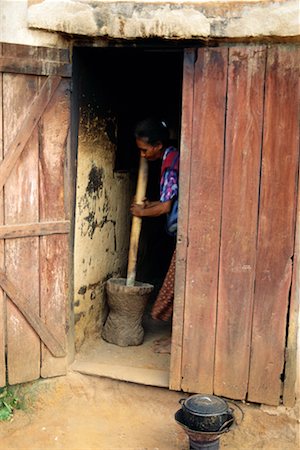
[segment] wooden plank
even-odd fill
[[[264,86],[266,54],[266,48],[257,46],[237,46],[229,49],[228,91],[225,152],[220,259],[215,367],[214,392],[218,395],[236,399],[244,399],[247,394],[249,366],[254,285],[256,254],[257,225],[263,117]]]
[[[60,82],[60,78],[55,76],[47,78],[38,94],[37,94],[28,108],[24,120],[18,128],[17,131],[13,130],[15,138],[13,140],[10,144],[5,153],[5,157],[0,166],[0,190],[3,187],[15,164],[25,147],[27,142],[51,98]],[[28,105],[28,101],[27,99],[26,105]],[[7,78],[10,75],[6,74]],[[16,76],[20,77],[21,75]]]
[[[49,349],[56,357],[63,357],[67,354],[64,349],[60,343],[53,334],[42,321],[39,316],[35,311],[31,309],[30,304],[30,300],[24,296],[20,290],[16,288],[14,284],[1,269],[0,271],[0,285],[10,299],[26,319],[27,321]]]
[[[182,387],[184,391],[213,393],[214,356],[218,274],[223,173],[224,143],[228,54],[227,48],[203,48],[198,50],[198,57],[195,69],[195,85],[193,123],[192,158],[190,177],[190,194],[191,199],[189,212],[187,266],[184,321],[182,376]]]
[[[288,335],[286,354],[285,376],[283,394],[283,404],[287,407],[294,407],[296,400],[296,388],[297,372],[300,363],[298,354],[299,350],[297,344],[298,332],[299,334],[298,326],[300,295],[300,268],[299,264],[300,250],[300,189],[299,172],[298,174],[297,214],[296,229],[295,248],[294,252],[292,286],[289,312]],[[300,87],[298,91],[300,95]]]
[[[188,212],[189,208],[189,177],[191,161],[192,128],[193,106],[194,84],[194,72],[195,50],[185,50],[183,74],[183,92],[181,137],[180,154],[180,177],[179,184],[180,188],[179,201],[178,233],[177,237],[176,259],[176,273],[172,334],[171,357],[170,368],[170,389],[181,390],[181,369],[182,351],[183,321],[185,294],[186,261],[187,243]]]
[[[77,136],[79,108],[73,95],[72,100],[72,109],[69,135],[67,141],[67,149],[64,167],[65,169],[64,181],[65,214],[66,219],[70,220],[69,253],[69,260],[68,264],[69,270],[68,297],[68,305],[66,309],[67,324],[66,329],[67,334],[68,364],[74,361],[75,357],[75,334],[74,311],[74,263],[75,259],[74,254],[75,225],[76,193],[77,165],[76,167],[77,155],[77,150],[78,136]]]
[[[0,387],[3,387],[6,383],[6,375],[5,352],[5,340],[6,318],[6,302],[5,295],[0,288]],[[0,162],[3,158],[3,113],[3,101],[2,97],[3,87],[3,78],[0,72]],[[4,269],[4,243],[2,240],[0,243],[0,269]],[[0,224],[3,224],[3,188],[0,191]],[[2,53],[2,44],[0,44],[0,56]]]
[[[136,273],[137,259],[140,234],[142,226],[142,217],[133,216],[131,224],[130,242],[129,246],[128,259],[127,273],[126,286],[135,286]],[[138,176],[135,197],[135,202],[140,205],[143,205],[143,199],[145,198],[146,194],[148,179],[148,161],[145,157],[140,157]]]
[[[8,56],[13,58],[18,59],[24,58],[34,60],[43,60],[55,62],[70,62],[70,57],[69,50],[67,49],[52,47],[41,47],[25,45],[2,43],[3,49],[3,56]]]
[[[3,43],[2,46],[2,56],[5,57],[12,57],[16,59],[18,58],[37,59],[39,55],[38,54],[38,47],[25,45],[13,44]]]
[[[0,239],[7,239],[25,237],[41,236],[45,235],[60,234],[68,234],[70,230],[70,221],[63,221],[57,221],[41,222],[25,224],[0,225]]]
[[[52,47],[38,47],[39,55],[38,54],[38,59],[56,62],[66,63],[70,63],[70,53],[68,49]]]
[[[37,193],[38,179],[38,141],[37,128],[31,135],[22,153],[7,177],[4,202],[5,220],[6,225],[38,221],[38,197]],[[7,357],[8,379],[9,385],[33,380],[40,376],[40,340],[24,317],[12,303],[8,301],[7,308]],[[38,238],[24,238],[5,240],[5,270],[7,275],[21,292],[25,293],[28,300],[28,305],[37,315],[39,311],[39,283],[38,260]],[[38,81],[36,77],[19,75],[3,74],[4,112],[4,148],[8,149],[11,141],[19,128],[20,123],[29,113],[28,106],[35,97],[38,87]]]
[[[44,221],[64,220],[66,216],[66,207],[64,187],[64,178],[65,174],[64,163],[66,156],[70,122],[70,108],[69,81],[65,79],[61,83],[44,113],[40,126],[40,219]],[[69,250],[68,237],[56,235],[40,238],[40,284],[41,294],[40,305],[41,317],[44,322],[55,334],[60,341],[66,343],[66,314],[68,303]],[[42,344],[42,356],[41,377],[47,377],[59,375],[66,373],[67,358],[54,358],[46,347]]]
[[[71,77],[72,73],[72,68],[71,64],[67,63],[56,62],[45,60],[35,60],[31,58],[19,58],[7,56],[2,56],[0,59],[0,72],[11,73],[19,73],[33,75],[53,75],[67,77]]]
[[[263,144],[262,169],[256,273],[256,282],[254,302],[254,311],[248,400],[273,405],[279,404],[281,390],[281,375],[283,371],[286,333],[286,322],[289,293],[291,285],[292,263],[294,244],[296,193],[296,182],[298,170],[299,135],[298,125],[299,79],[299,48],[291,46],[274,46],[268,50]]]

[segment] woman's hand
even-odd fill
[[[133,202],[131,205],[130,212],[131,210],[132,215],[139,217],[143,217],[144,216],[143,211],[144,209],[148,208],[151,204],[146,197],[141,201],[144,203],[140,204],[138,204],[136,203],[136,199],[134,196]]]
[[[143,200],[143,204],[144,208],[147,208],[151,206],[152,205],[150,204],[154,202],[151,202],[145,197]]]
[[[137,217],[143,217],[143,214],[145,207],[144,203],[142,204],[133,203],[131,206],[130,210],[131,214]]]
[[[157,217],[161,215],[169,213],[171,209],[172,204],[172,200],[170,200],[165,202],[155,201],[151,202],[145,201],[141,204],[133,203],[131,206],[130,210],[132,214],[133,215],[139,217]]]

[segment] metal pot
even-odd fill
[[[223,399],[212,395],[205,395],[195,394],[186,399],[181,399],[179,402],[182,406],[184,424],[192,430],[206,432],[216,432],[224,430],[225,427],[229,427],[234,421],[233,411]]]

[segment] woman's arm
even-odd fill
[[[145,204],[141,205],[134,203],[131,207],[131,212],[134,216],[141,217],[157,217],[161,215],[169,213],[171,209],[172,204],[172,200],[169,200],[165,202],[156,201],[154,202],[146,202]]]

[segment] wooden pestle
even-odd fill
[[[135,283],[136,271],[137,256],[139,240],[141,229],[142,221],[141,217],[133,216],[132,221],[131,233],[130,238],[130,244],[128,262],[127,275],[126,286],[134,286]],[[137,204],[142,204],[146,194],[147,183],[148,179],[148,162],[145,158],[141,157],[140,159],[138,177],[135,200]]]

